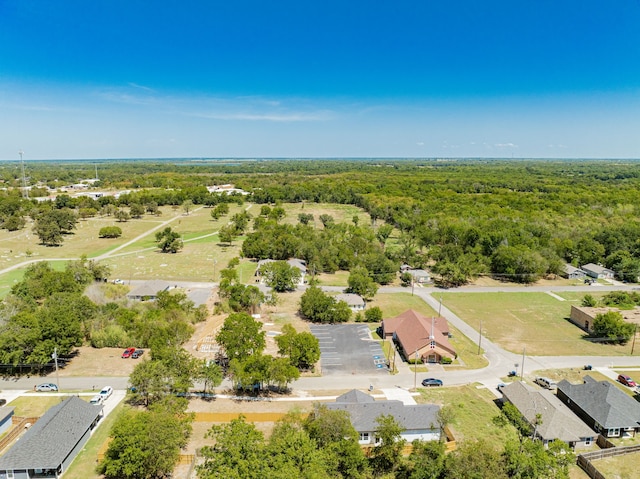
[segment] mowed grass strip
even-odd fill
[[[96,472],[98,453],[107,440],[112,427],[118,416],[124,409],[129,407],[123,401],[105,418],[100,422],[98,427],[84,447],[76,457],[67,470],[64,475],[65,479],[98,479],[103,477]]]
[[[569,321],[571,302],[559,300],[545,293],[499,293],[442,293],[443,304],[477,330],[481,320],[485,337],[512,352],[521,353],[525,347],[527,355],[552,355],[556,356],[569,355],[600,356],[629,355],[631,345],[613,345],[588,341],[585,332]]]
[[[639,452],[629,454],[600,459],[592,462],[593,464],[606,478],[625,479],[637,479],[639,476],[638,465],[640,461],[640,452]]]

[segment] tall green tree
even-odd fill
[[[183,243],[180,237],[180,234],[172,230],[171,227],[167,227],[161,231],[157,232],[155,236],[156,242],[160,248],[163,253],[177,253],[183,247]]]
[[[266,284],[278,292],[294,291],[299,283],[301,276],[301,271],[297,268],[288,264],[286,261],[274,261],[264,264],[260,269],[260,273],[265,279]]]
[[[242,360],[252,355],[260,355],[266,346],[265,333],[262,329],[262,324],[258,321],[254,320],[249,314],[242,312],[229,315],[225,320],[222,327],[216,337],[216,341],[224,350],[229,360],[238,359]]]

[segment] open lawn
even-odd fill
[[[512,352],[521,353],[525,345],[527,354],[534,355],[591,355],[596,356],[629,355],[631,345],[607,345],[586,340],[584,332],[568,320],[571,301],[561,301],[545,293],[499,293],[456,293],[442,294],[443,304],[477,330],[481,321],[485,336],[502,347]]]
[[[593,461],[593,465],[608,479],[637,479],[639,476],[638,465],[640,461],[640,452],[630,454],[617,456]]]
[[[465,439],[484,439],[500,448],[509,439],[517,439],[516,429],[510,425],[499,427],[493,423],[493,418],[501,413],[495,402],[497,398],[484,387],[479,387],[475,384],[465,386],[455,387],[419,388],[420,396],[415,399],[420,404],[429,404],[450,405],[454,411],[454,421],[449,427],[453,431],[456,441],[461,441]]]
[[[20,417],[40,417],[51,407],[61,402],[66,396],[50,395],[52,396],[42,395],[35,396],[25,395],[13,400],[10,404],[10,406],[15,407],[14,415]]]
[[[331,215],[336,223],[346,223],[353,224],[353,217],[357,215],[359,224],[370,224],[371,220],[369,215],[363,210],[355,206],[351,205],[316,203],[287,203],[280,205],[286,210],[286,217],[279,222],[284,223],[295,224],[299,223],[298,214],[311,214],[315,217],[313,223],[316,228],[322,228],[322,223],[319,218],[322,214]],[[261,205],[255,205],[251,212],[254,216],[259,214]]]

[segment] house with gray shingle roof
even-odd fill
[[[405,428],[400,437],[410,442],[419,439],[425,441],[439,440],[441,435],[437,417],[440,406],[434,405],[406,405],[397,400],[381,400],[377,401],[369,395],[356,390],[352,390],[338,397],[335,403],[326,404],[329,410],[345,410],[349,415],[353,426],[359,434],[359,444],[364,445],[377,444],[376,431],[379,426],[376,419],[382,415],[392,415],[401,427]]]
[[[92,430],[102,416],[102,406],[90,404],[75,396],[71,396],[60,403],[50,408],[0,459],[0,479],[6,479],[59,478],[66,470],[72,461],[88,440]]]
[[[565,277],[569,279],[582,279],[586,277],[587,273],[581,269],[577,268],[570,264],[566,263],[563,268],[560,274]]]
[[[523,417],[535,430],[536,437],[543,441],[545,445],[557,439],[567,443],[572,448],[588,447],[592,444],[597,434],[582,421],[563,403],[551,391],[543,390],[538,390],[520,381],[515,381],[501,388],[504,402],[509,402],[515,406]]]
[[[365,309],[365,301],[360,295],[352,293],[342,293],[335,296],[336,301],[344,301],[349,307],[353,311],[361,311]]]
[[[581,266],[581,270],[585,272],[589,276],[598,279],[612,279],[616,276],[614,271],[599,265],[593,263],[589,263]]]
[[[129,299],[141,301],[149,300],[152,301],[157,299],[158,293],[166,291],[170,289],[171,285],[169,282],[161,280],[151,280],[145,282],[132,290],[127,296]]]
[[[620,390],[616,385],[608,381],[597,381],[589,376],[585,376],[583,384],[571,384],[566,379],[557,384],[557,397],[579,416],[587,425],[606,437],[633,437],[640,429],[640,403]]]

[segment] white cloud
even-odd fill
[[[497,148],[518,148],[518,145],[510,142],[508,143],[497,143],[493,145]]]

